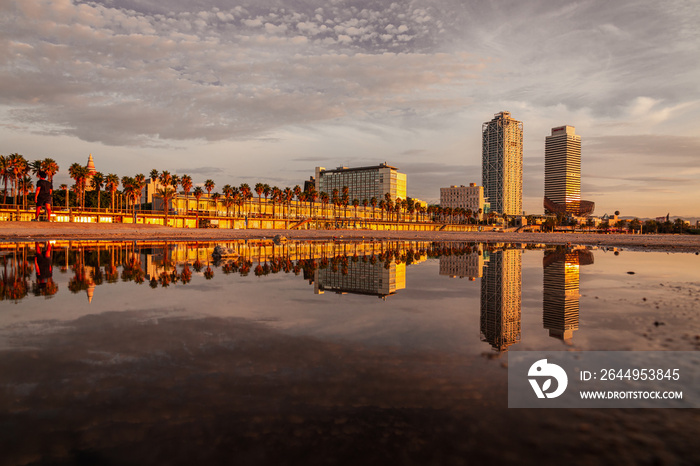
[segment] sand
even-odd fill
[[[182,229],[151,225],[54,223],[34,222],[0,222],[0,241],[9,242],[61,239],[84,240],[128,240],[219,241],[254,238],[272,238],[276,235],[284,235],[290,240],[314,240],[333,239],[337,240],[380,239],[426,241],[447,241],[563,245],[570,244],[645,250],[700,253],[700,235],[682,235],[654,234],[642,235],[620,234],[512,232],[443,232],[409,231],[341,230],[290,230]]]

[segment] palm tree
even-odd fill
[[[255,191],[258,196],[258,202],[259,210],[258,208],[259,213],[261,212],[262,208],[261,197],[263,193],[264,189],[264,185],[261,183],[256,183],[255,187]]]
[[[75,180],[75,187],[76,195],[78,196],[79,204],[82,210],[84,207],[84,196],[86,181],[89,174],[88,168],[77,163],[73,163],[69,169],[69,176]]]
[[[45,158],[41,163],[41,167],[47,174],[48,179],[51,183],[55,174],[59,172],[59,167],[55,160],[51,158]]]
[[[180,185],[181,185],[185,194],[186,202],[185,206],[186,204],[185,210],[189,212],[189,204],[188,197],[189,193],[192,188],[193,184],[192,183],[192,179],[189,175],[185,174],[186,175],[183,175],[180,181]]]
[[[135,211],[136,200],[138,197],[140,192],[140,188],[138,183],[133,177],[124,176],[121,181],[123,187],[123,191],[127,199],[131,201],[134,213]]]
[[[341,202],[344,207],[344,211],[343,216],[347,218],[347,207],[350,202],[349,195],[349,189],[347,186],[343,186],[342,191],[342,193]]]
[[[382,220],[384,220],[384,210],[387,204],[385,200],[380,200],[378,203],[379,208],[382,213]]]
[[[299,185],[295,185],[295,186],[292,190],[293,193],[297,200],[296,216],[299,217],[299,204],[301,201],[301,196],[303,191]]]
[[[372,197],[369,201],[373,209],[372,212],[372,217],[374,220],[375,216],[375,210],[378,203],[378,201],[376,197]]]
[[[5,157],[4,155],[0,155],[0,177],[4,183],[3,200],[3,204],[6,204],[7,187],[7,183],[11,178],[11,172],[10,168],[9,157]]]
[[[271,188],[272,208],[273,206],[272,216],[275,217],[275,205],[280,199],[281,190],[276,186],[275,186]]]
[[[360,204],[360,202],[356,197],[354,200],[353,198],[352,205],[354,206],[355,212],[355,218],[357,218],[357,209]]]
[[[144,175],[142,174],[139,174],[135,175],[134,180],[135,184],[138,189],[138,193],[137,196],[139,200],[139,211],[141,208],[143,192],[143,189],[146,185],[146,179]]]
[[[414,199],[409,197],[405,201],[405,207],[410,216],[409,215],[409,220],[412,220],[413,214],[416,210],[418,206],[415,203]],[[417,217],[415,220],[417,221]]]
[[[92,175],[91,182],[91,187],[96,190],[97,194],[97,207],[99,212],[101,205],[101,195],[100,191],[104,185],[105,179],[104,175],[100,172],[97,172]],[[99,214],[98,216],[98,222],[99,220]]]
[[[324,192],[320,192],[320,199],[322,203],[323,207],[322,216],[324,219],[326,216],[327,205],[329,202],[329,197],[328,193]]]
[[[25,174],[29,168],[26,159],[21,155],[17,153],[9,154],[8,161],[10,178],[13,188],[12,187],[13,202],[16,207],[17,205],[17,198],[20,193],[20,184]]]
[[[158,180],[161,185],[165,186],[170,187],[172,183],[172,175],[168,172],[170,171],[162,171],[158,176]]]
[[[250,188],[248,184],[246,183],[242,183],[239,188],[239,191],[241,194],[243,201],[250,199],[252,196]]]
[[[115,207],[114,205],[115,201],[114,197],[119,185],[119,177],[115,174],[108,174],[105,179],[105,187],[110,191],[111,195],[111,208],[113,212]]]
[[[66,210],[70,209],[69,208],[69,193],[67,184],[61,184],[59,188],[59,189],[64,190],[65,194],[65,202]]]
[[[33,182],[31,178],[26,173],[22,178],[22,184],[23,204],[23,208],[27,209],[27,195],[29,192],[33,192],[34,188]]]
[[[265,214],[266,212],[267,214],[267,201],[271,193],[272,189],[269,185],[270,184],[265,183],[264,185],[263,183],[263,195],[265,196],[266,200]]]
[[[316,190],[314,186],[310,186],[307,196],[310,202],[310,207],[314,213],[316,210],[315,205],[316,201],[318,198],[319,194]]]
[[[200,200],[204,193],[203,189],[198,186],[194,188],[193,194],[196,200],[196,228],[199,228],[199,204]]]
[[[222,190],[225,200],[224,204],[226,205],[226,200],[230,199],[233,197],[234,189],[231,185],[227,184],[222,188]],[[227,218],[229,215],[229,207],[233,204],[231,203],[230,203],[227,208]]]
[[[390,213],[394,208],[394,203],[392,199],[390,197],[389,199],[385,201],[385,209],[387,213],[387,220],[390,221],[391,219]]]
[[[213,201],[214,205],[214,207],[215,215],[218,216],[218,200],[220,199],[221,195],[220,193],[216,192],[215,193],[211,195],[211,200]]]
[[[209,199],[211,196],[211,192],[215,187],[215,183],[213,180],[209,179],[207,179],[204,184],[204,188],[207,192]]]
[[[226,207],[226,216],[229,217],[230,215],[230,208],[233,204],[234,206],[235,201],[232,196],[230,196],[224,195],[223,205]]]
[[[390,193],[386,193],[384,194],[385,206],[386,211],[387,209],[387,213],[388,213],[390,209],[386,208],[388,207],[387,204],[391,203],[391,209],[393,209],[393,201],[391,197]],[[390,217],[386,219],[390,221]]]
[[[168,224],[168,219],[169,209],[168,202],[175,194],[175,190],[171,188],[169,184],[163,183],[163,186],[157,190],[157,194],[162,197],[163,201],[163,208],[165,215],[165,226],[169,225]]]
[[[282,193],[283,200],[286,201],[287,205],[287,213],[286,217],[289,218],[291,215],[291,202],[294,197],[294,193],[292,189],[286,186]]]
[[[243,195],[240,191],[236,191],[234,194],[233,199],[234,203],[238,206],[238,214],[240,217],[242,207],[245,201],[245,199]]]
[[[334,217],[336,217],[336,208],[339,204],[339,191],[337,188],[332,190],[331,195],[331,201],[334,207],[333,214]]]
[[[41,160],[34,160],[36,161],[28,162],[28,165],[29,169],[34,176],[38,176],[38,172],[43,170],[41,166],[42,162]]]

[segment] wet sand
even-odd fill
[[[291,240],[322,240],[327,239],[366,240],[442,241],[539,244],[558,245],[575,244],[608,247],[617,247],[635,250],[646,250],[700,253],[700,235],[682,235],[654,234],[642,235],[620,234],[512,232],[454,232],[408,231],[342,230],[290,230],[184,229],[150,225],[115,224],[40,223],[36,222],[0,222],[0,241],[9,242],[60,239],[89,240],[161,240],[184,241],[220,241],[256,238],[271,238],[280,234]]]

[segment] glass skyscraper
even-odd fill
[[[492,120],[482,125],[482,178],[484,190],[484,196],[489,199],[491,211],[509,215],[522,215],[523,143],[523,123],[512,118],[509,112],[501,112],[496,114]]]

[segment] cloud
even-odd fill
[[[686,163],[700,163],[697,158],[700,153],[700,137],[694,136],[641,134],[643,135],[624,135],[594,136],[587,139],[585,147],[587,152],[594,154],[632,154],[643,157],[651,157],[658,158],[662,153],[665,160],[679,158],[686,159]]]
[[[16,10],[5,6],[1,40],[7,50],[0,76],[4,83],[0,103],[11,107],[14,121],[34,125],[41,134],[67,134],[88,141],[116,145],[148,145],[157,140],[205,139],[210,141],[256,137],[290,125],[329,121],[341,118],[390,118],[397,107],[408,107],[421,113],[460,104],[460,100],[443,99],[444,92],[476,78],[484,67],[476,58],[460,53],[424,53],[403,49],[402,38],[395,37],[389,45],[396,51],[373,47],[382,40],[373,32],[383,18],[380,11],[361,13],[358,21],[353,10],[333,11],[339,25],[330,30],[314,16],[273,9],[243,16],[243,12],[213,10],[152,15],[98,4],[77,4],[67,1],[49,2],[38,10],[34,2],[24,2]],[[331,40],[329,47],[308,46],[309,39],[316,41],[320,34]],[[362,48],[342,49],[357,42],[366,42]],[[265,35],[247,33],[264,29]],[[410,28],[401,26],[396,31],[407,32]]]

